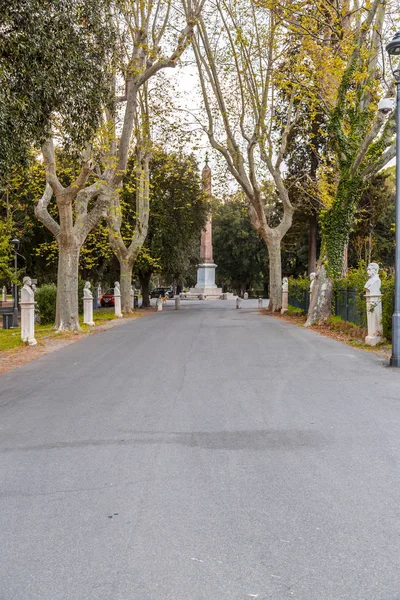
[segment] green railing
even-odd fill
[[[289,287],[289,293],[288,302],[290,306],[301,309],[306,313],[308,312],[309,304],[309,290],[303,288],[305,287],[292,282]]]

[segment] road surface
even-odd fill
[[[182,311],[174,311],[172,301],[166,310],[87,338],[0,377],[0,600],[398,600],[400,596],[400,372],[387,368],[381,358],[325,338],[313,332],[258,313],[253,302],[243,302],[243,308],[235,311],[234,302],[182,302]]]

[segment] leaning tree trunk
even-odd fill
[[[141,285],[142,297],[142,308],[146,308],[150,306],[150,301],[149,286],[151,277],[151,273],[147,273],[144,275],[139,275],[139,280]]]
[[[273,312],[277,312],[281,310],[282,304],[282,277],[281,254],[281,240],[278,238],[268,239],[269,271],[269,295],[270,303],[269,301],[268,311]]]
[[[307,320],[305,324],[306,327],[310,326],[316,323],[326,322],[331,315],[332,292],[333,288],[332,278],[331,280],[324,265],[322,264],[317,271],[313,286]]]
[[[131,299],[132,272],[133,270],[133,260],[126,260],[122,259],[119,260],[120,268],[120,279],[121,301],[121,309],[123,313],[127,313],[132,312]]]
[[[68,245],[59,239],[59,260],[58,265],[57,288],[56,316],[55,325],[57,331],[70,330],[80,330],[79,320],[78,297],[78,278],[80,249],[80,245],[76,244]]]

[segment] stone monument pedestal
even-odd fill
[[[205,296],[205,298],[216,299],[220,299],[222,296],[222,288],[218,288],[215,283],[215,272],[217,265],[213,263],[203,263],[198,265],[197,276],[197,282],[195,287],[190,289],[189,293],[185,296],[189,299],[193,299],[197,298],[201,295]]]

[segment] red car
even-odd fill
[[[114,307],[114,288],[112,288],[106,291],[106,292],[101,298],[100,302],[102,307],[108,307],[106,306]]]

